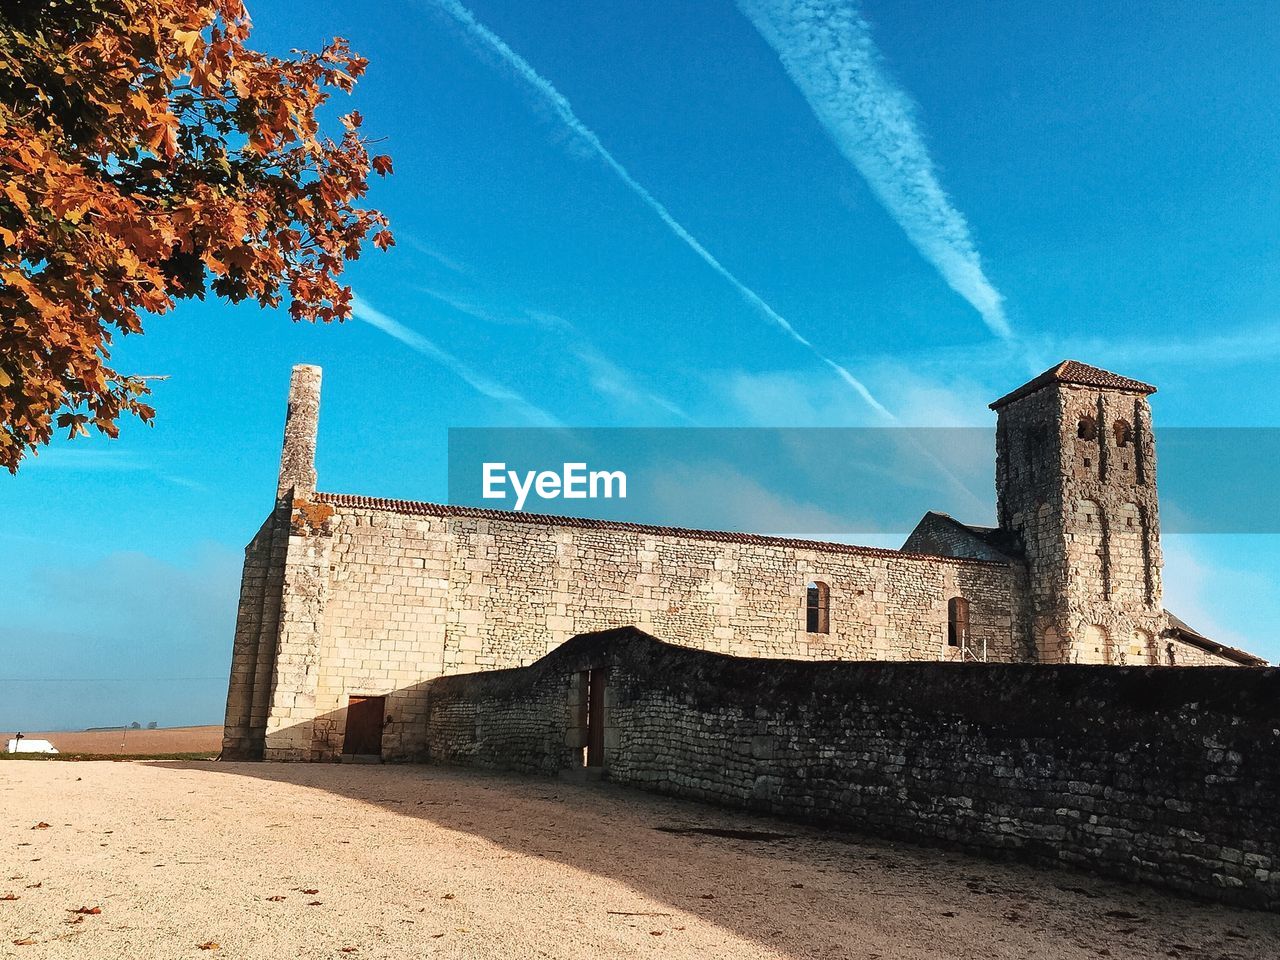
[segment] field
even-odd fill
[[[1148,960],[1273,960],[1280,955],[1280,916],[1233,910],[1071,872],[997,864],[935,849],[885,843],[628,791],[610,784],[522,778],[418,766],[245,764],[208,762],[9,763],[0,773],[0,955],[24,958],[387,958],[724,958],[857,958],[861,960]]]
[[[82,732],[41,732],[23,731],[25,737],[33,739],[47,739],[63,754],[81,754],[108,756],[216,755],[221,748],[222,726],[204,726],[167,728],[154,730],[122,730]],[[13,731],[3,734],[4,742],[13,736]]]

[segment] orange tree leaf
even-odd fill
[[[114,437],[122,418],[153,419],[146,383],[112,366],[113,338],[142,332],[147,315],[169,312],[180,299],[211,296],[268,307],[286,306],[293,319],[324,322],[349,316],[352,291],[342,283],[343,269],[370,239],[382,250],[394,244],[383,214],[361,207],[370,175],[392,173],[390,157],[370,158],[358,111],[343,117],[337,142],[325,135],[319,116],[334,93],[349,92],[368,65],[339,38],[319,51],[272,56],[249,46],[250,18],[241,0],[79,0],[56,4],[0,2],[0,464],[11,471],[59,428],[80,436],[93,429]]]

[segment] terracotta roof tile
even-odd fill
[[[1185,642],[1211,653],[1218,655],[1242,665],[1253,666],[1268,666],[1268,661],[1254,654],[1215,641],[1196,630],[1166,609],[1165,613],[1169,624],[1168,632]]]
[[[1156,388],[1152,385],[1116,374],[1075,360],[1064,360],[1015,390],[991,403],[989,408],[997,409],[1015,400],[1028,395],[1052,383],[1073,384],[1145,394],[1156,393]]]
[[[316,493],[315,500],[337,507],[383,511],[415,516],[466,517],[541,525],[559,525],[584,529],[595,529],[668,536],[707,541],[804,549],[833,553],[936,562],[1005,566],[1000,562],[967,558],[955,558],[926,554],[905,553],[898,550],[849,544],[724,531],[713,531],[615,521],[477,508],[418,501],[405,501],[344,494]]]

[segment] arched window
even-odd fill
[[[1111,638],[1106,629],[1098,625],[1086,625],[1082,632],[1080,644],[1075,661],[1080,663],[1111,664],[1116,661],[1115,650]]]
[[[1130,445],[1133,440],[1133,430],[1131,425],[1124,419],[1117,419],[1113,426],[1114,434],[1117,447],[1124,448]]]
[[[1133,638],[1127,657],[1123,659],[1125,663],[1146,665],[1158,663],[1158,654],[1151,634],[1141,629],[1134,629]]]
[[[962,647],[967,643],[969,632],[969,601],[963,597],[953,597],[948,602],[948,631],[947,635],[948,645],[954,647]]]
[[[1097,436],[1097,428],[1095,419],[1091,416],[1085,415],[1079,418],[1077,429],[1077,436],[1080,440],[1087,441],[1094,441]]]
[[[825,634],[829,633],[829,615],[830,595],[829,586],[821,581],[812,581],[807,585],[806,600],[806,632],[811,633]]]

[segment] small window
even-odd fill
[[[963,597],[953,597],[948,602],[948,645],[954,647],[961,647],[965,645],[968,639],[969,629],[969,601]]]
[[[1042,424],[1036,424],[1027,429],[1024,438],[1023,446],[1024,466],[1028,474],[1033,474],[1038,464],[1038,459],[1042,452],[1047,441],[1048,432]]]
[[[1124,419],[1119,419],[1114,422],[1113,428],[1117,447],[1124,448],[1129,446],[1133,441],[1133,430],[1130,424]]]
[[[825,634],[829,633],[829,604],[830,594],[828,585],[820,581],[812,581],[807,585],[806,600],[806,632],[811,633]]]
[[[1087,441],[1094,441],[1097,436],[1097,429],[1096,422],[1092,416],[1081,416],[1078,422],[1077,429],[1077,436],[1080,440]]]

